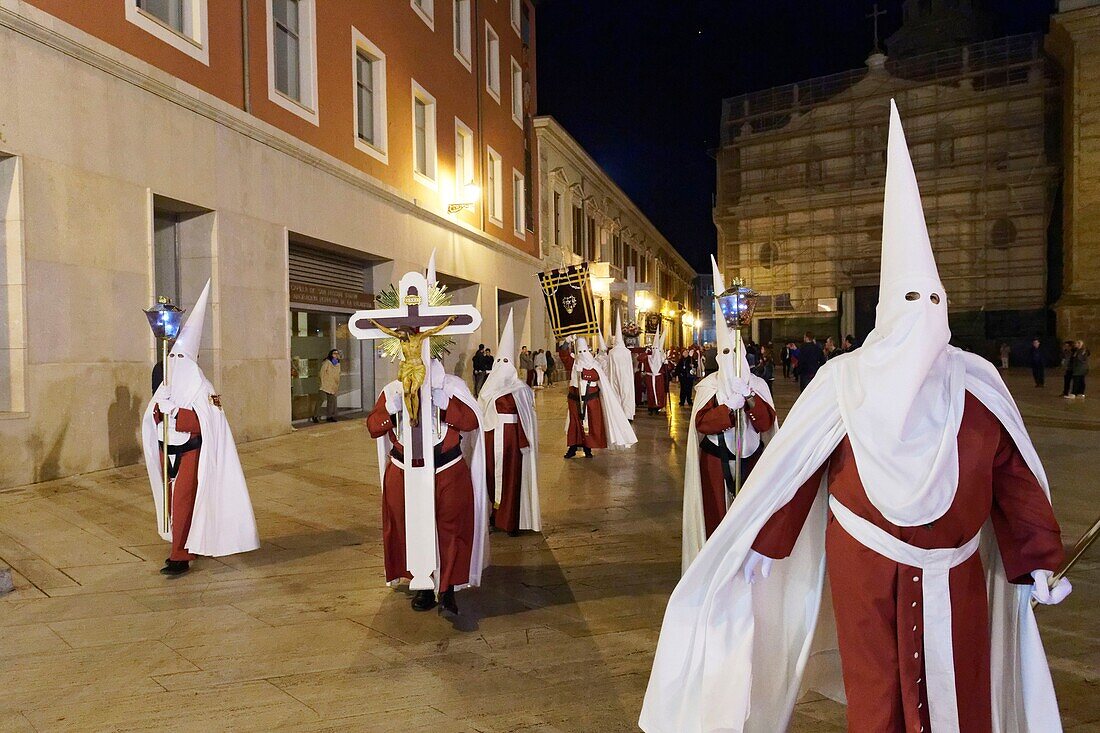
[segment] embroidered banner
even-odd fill
[[[578,265],[538,273],[543,291],[548,313],[555,336],[559,339],[571,335],[583,335],[595,333],[598,327],[595,303],[592,291],[589,263],[585,262]]]

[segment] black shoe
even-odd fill
[[[592,452],[590,448],[584,446],[583,450],[586,458],[591,458],[592,456]]]
[[[514,538],[520,536],[520,530],[516,529],[518,530],[509,531],[508,534],[509,536]]]
[[[421,590],[416,592],[411,603],[412,611],[421,612],[429,611],[437,605],[437,601],[434,591],[430,590]]]
[[[310,418],[310,422],[316,424],[318,424],[320,421],[318,417],[315,416]]]
[[[459,615],[459,610],[456,601],[454,586],[451,586],[443,593],[440,599],[440,603],[443,610],[455,615]]]
[[[565,459],[569,459],[574,458],[577,452],[577,446],[570,446],[567,452],[564,456]]]
[[[326,418],[326,422],[328,422],[333,423],[338,421],[338,418],[334,417],[330,417]]]
[[[161,574],[171,577],[176,577],[186,573],[189,571],[189,561],[175,561],[169,559],[160,571]]]

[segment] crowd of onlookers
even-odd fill
[[[523,346],[518,356],[518,363],[515,365],[520,376],[525,379],[526,384],[534,389],[540,389],[553,384],[558,363],[550,350],[539,349],[531,353],[527,346]],[[471,361],[474,381],[474,394],[477,395],[493,367],[495,359],[490,348],[480,343]]]

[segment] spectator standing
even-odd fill
[[[679,406],[687,406],[692,404],[692,394],[697,376],[696,360],[690,350],[685,350],[681,356],[677,365],[676,374],[678,378],[680,390],[679,401]]]
[[[1064,371],[1063,397],[1071,397],[1072,381],[1072,359],[1074,348],[1074,341],[1068,340],[1063,343],[1061,365]]]
[[[1011,349],[1008,343],[1002,342],[999,348],[1000,366],[1001,370],[1007,370],[1009,367],[1009,360],[1011,352]]]
[[[493,359],[486,359],[486,349],[484,344],[479,344],[478,350],[472,358],[472,363],[474,383],[474,395],[478,395],[493,365]]]
[[[703,358],[704,364],[704,370],[706,375],[710,375],[718,370],[717,355],[717,349],[714,343],[710,343],[704,350]]]
[[[546,354],[541,348],[534,353],[533,361],[536,374],[535,388],[543,388],[545,385],[545,375],[547,367],[547,361]]]
[[[545,386],[551,386],[553,383],[553,378],[555,363],[551,349],[547,349],[544,353],[546,363]]]
[[[314,414],[311,418],[311,422],[318,423],[322,405],[327,403],[326,422],[337,422],[337,398],[339,391],[339,387],[341,370],[339,366],[342,354],[338,349],[332,349],[321,363],[319,375],[320,389]]]
[[[791,364],[792,350],[790,342],[783,345],[781,352],[781,358],[783,369],[783,377],[786,379],[791,377]]]
[[[823,350],[823,356],[826,361],[834,357],[838,352],[834,339],[830,335],[826,340]]]
[[[525,381],[528,386],[533,388],[535,381],[535,374],[534,369],[533,356],[526,346],[523,346],[519,355],[520,367],[525,370]]]
[[[1071,398],[1081,399],[1085,399],[1086,382],[1086,378],[1089,371],[1089,352],[1081,339],[1074,342],[1074,348],[1071,360],[1072,392]]]
[[[1034,338],[1031,344],[1028,360],[1031,368],[1036,388],[1041,388],[1045,386],[1045,362],[1040,339]]]
[[[804,343],[798,348],[797,357],[797,365],[794,370],[799,382],[800,392],[804,390],[811,380],[816,376],[817,372],[824,363],[825,359],[824,353],[821,347],[814,339],[812,333],[808,332],[804,334]]]
[[[856,346],[855,343],[855,339],[853,335],[849,334],[844,337],[842,348],[842,353],[850,353],[855,350]]]

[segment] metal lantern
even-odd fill
[[[735,277],[728,288],[716,296],[723,318],[727,326],[732,329],[738,329],[749,326],[758,300],[758,293],[745,285],[743,280]]]
[[[144,311],[154,335],[159,340],[174,340],[178,335],[181,325],[184,311],[173,304],[169,298],[161,296],[153,307]]]

